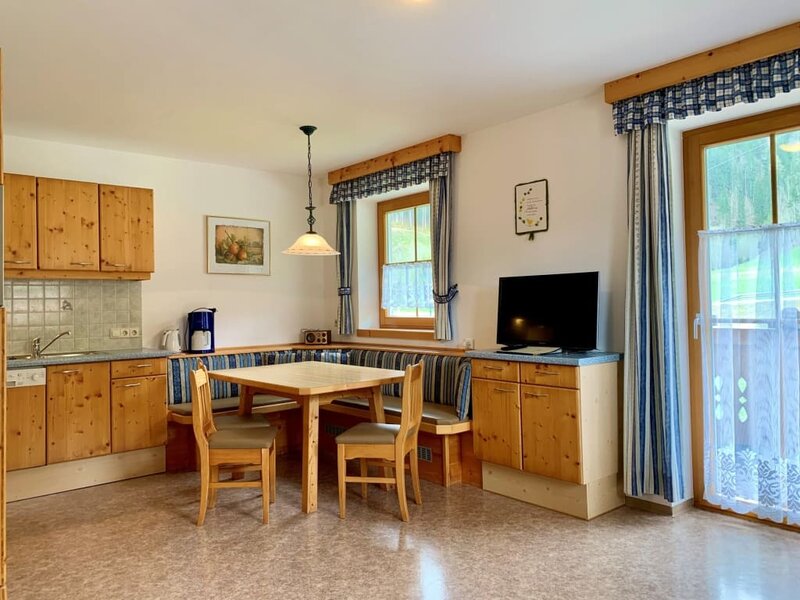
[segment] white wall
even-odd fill
[[[7,172],[154,188],[156,271],[151,280],[143,283],[143,346],[155,346],[160,341],[158,333],[164,328],[183,325],[186,312],[201,305],[217,307],[217,346],[236,346],[297,340],[301,327],[321,327],[325,324],[323,296],[323,259],[285,256],[280,253],[305,229],[303,205],[307,196],[306,177],[280,174],[10,136],[4,137]],[[206,273],[205,214],[271,220],[271,276],[211,275]]]
[[[624,344],[624,309],[627,231],[626,210],[626,148],[624,138],[613,135],[610,106],[597,94],[562,106],[462,136],[462,151],[455,161],[454,192],[453,280],[460,288],[455,301],[455,346],[467,337],[474,338],[478,348],[495,346],[498,277],[503,276],[599,270],[601,282],[598,348],[622,351]],[[534,241],[514,233],[514,185],[541,178],[549,179],[550,231],[537,234]],[[335,295],[328,295],[328,323],[335,320]],[[335,275],[331,268],[326,274],[326,288],[335,292]],[[335,212],[327,208],[322,219],[335,222]],[[365,302],[359,291],[359,303]]]

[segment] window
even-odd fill
[[[385,328],[412,329],[432,329],[434,315],[431,252],[430,206],[427,191],[397,199],[380,202],[378,206],[378,242],[380,313],[380,327]]]

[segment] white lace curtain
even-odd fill
[[[382,309],[407,309],[412,308],[433,309],[433,286],[431,261],[424,262],[389,264],[383,266],[382,275]]]
[[[701,304],[703,324],[705,454],[706,458],[705,497],[708,501],[740,513],[753,512],[762,518],[800,524],[800,365],[798,317],[800,312],[800,225],[721,232],[701,232]]]

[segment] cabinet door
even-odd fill
[[[30,269],[37,269],[36,198],[36,179],[32,176],[9,174],[5,175],[4,214],[4,264],[5,268]]]
[[[521,454],[519,384],[478,379],[472,379],[473,407],[473,443],[475,456],[481,460],[518,469],[522,469]]]
[[[47,464],[108,454],[111,450],[110,433],[109,362],[54,366],[47,368]]]
[[[538,386],[530,386],[522,385],[522,431],[523,465],[524,470],[541,475],[576,483],[583,483],[583,468],[581,458],[579,401],[579,392],[575,390]]]
[[[101,228],[100,247],[101,271],[119,271],[154,272],[153,190],[108,185],[100,185],[100,222]]]
[[[91,271],[99,271],[99,229],[98,225],[99,211],[98,184],[43,178],[37,178],[37,196],[39,269]]]
[[[45,430],[45,386],[36,386],[7,389],[6,433],[7,437],[7,471],[44,465],[46,457]]]
[[[112,383],[112,452],[116,453],[164,445],[166,444],[167,429],[166,412],[166,377],[162,375],[115,380]]]

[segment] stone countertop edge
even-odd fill
[[[139,349],[97,351],[88,355],[69,357],[44,357],[37,359],[24,359],[8,360],[6,366],[8,370],[17,369],[38,368],[56,365],[103,362],[152,358],[164,358],[176,353],[165,349]]]
[[[496,350],[472,350],[465,353],[466,357],[478,359],[500,360],[518,362],[575,366],[583,366],[621,361],[622,357],[621,353],[601,351],[594,351],[583,353],[558,353],[542,355],[531,355],[500,352]]]

